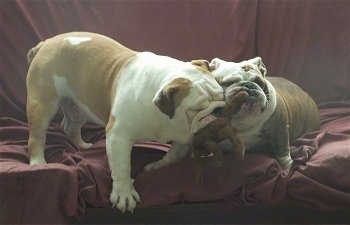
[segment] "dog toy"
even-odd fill
[[[195,163],[195,178],[197,183],[201,183],[203,179],[203,173],[202,168],[204,163],[209,164],[215,166],[222,166],[224,163],[223,153],[216,144],[224,140],[229,139],[233,146],[231,153],[233,153],[236,158],[243,161],[245,150],[243,143],[237,134],[237,130],[231,126],[231,116],[238,111],[240,106],[248,97],[248,93],[244,91],[241,91],[233,97],[231,101],[226,101],[228,102],[225,107],[220,110],[217,114],[212,114],[202,119],[203,127],[194,136],[192,147]]]

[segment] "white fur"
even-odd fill
[[[291,165],[293,161],[291,157],[290,152],[286,155],[281,157],[277,157],[277,159],[282,166],[282,167],[286,167],[287,168]],[[284,166],[287,165],[288,165],[288,167]]]
[[[249,115],[249,114],[240,115],[240,112],[236,115],[232,117],[231,124],[237,129],[239,137],[241,138],[247,148],[256,144],[264,140],[260,140],[260,134],[264,124],[270,117],[274,111],[276,107],[276,92],[274,88],[269,81],[265,80],[269,90],[270,96],[270,101],[268,102],[268,106],[263,113]],[[231,62],[227,62],[223,60],[217,58],[213,59],[210,65],[213,70],[212,73],[220,85],[224,84],[228,82],[232,82],[249,81],[254,80],[256,76],[263,75],[259,73],[259,69],[255,63],[257,59],[261,59],[257,57],[251,60],[244,61],[237,63]],[[253,70],[246,72],[242,72],[242,66],[246,65],[250,65],[253,69]],[[266,74],[266,68],[265,71]]]
[[[274,112],[277,106],[276,91],[272,84],[265,78],[265,82],[267,86],[269,95],[269,101],[263,111],[256,111],[248,113],[246,111],[242,110],[231,117],[231,124],[237,129],[239,137],[241,138],[247,149],[253,146],[269,143],[267,142],[270,141],[263,138],[263,131],[265,123],[271,116]],[[254,81],[257,76],[264,77],[267,71],[259,56],[252,59],[238,63],[229,62],[216,58],[211,61],[210,66],[218,83],[224,86],[226,84],[233,88],[227,88],[227,90],[231,90],[235,88],[239,89],[241,84],[243,84],[248,81]],[[277,157],[277,159],[282,166],[287,168],[291,165],[292,161],[290,154],[282,157]],[[260,102],[264,102],[266,98],[265,94],[261,88],[260,89],[261,96],[265,96]],[[242,68],[248,65],[253,69],[247,71]],[[226,95],[231,92],[225,91]],[[289,144],[287,144],[286,148],[289,148]]]
[[[145,167],[147,171],[165,166],[183,157],[188,154],[190,143],[193,137],[191,130],[198,130],[196,120],[199,120],[211,113],[214,108],[212,105],[220,105],[224,106],[222,89],[216,82],[213,77],[203,73],[196,69],[191,64],[178,61],[169,57],[155,55],[152,53],[145,52],[137,54],[137,58],[126,67],[119,77],[117,91],[115,100],[112,106],[111,114],[116,118],[114,125],[107,134],[107,153],[112,173],[113,187],[110,199],[113,204],[123,211],[126,209],[132,211],[136,205],[136,201],[140,199],[132,184],[130,176],[130,153],[133,144],[139,141],[148,140],[154,140],[160,142],[164,142],[174,141],[170,149],[163,159],[150,164]],[[176,110],[174,117],[171,119],[160,111],[152,102],[157,94],[167,84],[176,77],[184,77],[192,81],[192,87],[188,96],[182,102]]]
[[[92,40],[92,38],[90,37],[67,37],[63,39],[66,40],[72,45],[78,45],[82,43],[82,42],[86,42]]]
[[[127,210],[132,212],[140,198],[134,187],[131,177],[131,151],[134,143],[149,140],[163,142],[173,141],[172,146],[164,158],[145,167],[145,171],[162,167],[171,163],[188,154],[189,148],[194,132],[200,128],[200,120],[212,112],[216,106],[225,106],[222,88],[211,75],[203,72],[190,63],[186,63],[166,56],[160,56],[147,52],[138,53],[121,71],[115,71],[115,87],[108,91],[116,90],[116,93],[107,93],[114,97],[109,118],[106,124],[107,118],[100,118],[92,112],[99,111],[82,104],[78,94],[74,95],[75,87],[69,85],[69,81],[76,79],[87,79],[94,76],[83,76],[86,74],[45,74],[41,71],[83,71],[87,73],[97,71],[76,69],[87,64],[68,64],[73,68],[62,68],[66,52],[62,52],[59,48],[45,49],[45,46],[56,45],[61,41],[68,42],[64,47],[76,52],[75,57],[80,57],[82,62],[94,62],[99,67],[99,60],[108,60],[113,66],[114,54],[107,59],[93,54],[86,55],[86,51],[98,44],[90,41],[89,33],[64,34],[64,38],[60,35],[49,40],[41,46],[41,50],[37,54],[43,54],[48,59],[43,63],[34,59],[31,64],[31,68],[42,68],[38,70],[29,70],[27,85],[34,85],[38,78],[50,82],[52,77],[54,85],[58,98],[51,91],[50,102],[46,102],[45,109],[39,112],[48,114],[43,116],[44,120],[35,120],[37,124],[43,121],[43,125],[37,130],[33,129],[31,133],[31,151],[36,153],[30,156],[30,164],[45,163],[43,152],[45,139],[36,138],[35,133],[45,132],[46,126],[60,104],[65,115],[62,122],[62,126],[66,134],[72,141],[85,148],[92,145],[82,141],[80,128],[87,120],[92,121],[106,128],[106,148],[113,184],[110,199],[111,203],[123,212]],[[156,100],[159,95],[175,78],[185,78],[191,81],[188,94],[182,100],[171,119],[156,106]],[[89,92],[89,85],[101,86],[97,82],[106,82],[102,76],[98,79],[82,81],[77,92]],[[42,90],[28,86],[31,99],[45,95],[45,88],[51,88],[51,85],[41,85]],[[107,48],[116,44],[112,40],[96,34],[91,34],[92,38],[101,40],[100,46]],[[109,71],[99,71],[103,74],[107,74],[106,79],[113,79]],[[133,52],[124,49],[121,53],[128,55]],[[100,102],[109,106],[111,102]],[[27,101],[33,106],[35,101]],[[109,101],[102,98],[98,101]],[[48,60],[51,64],[44,63]],[[78,49],[74,45],[80,45]],[[32,119],[38,119],[32,115]],[[89,58],[84,60],[84,56]],[[117,49],[121,48],[118,44]],[[34,107],[28,107],[33,110]]]
[[[237,128],[238,134],[246,146],[247,148],[265,140],[261,140],[260,134],[264,124],[270,117],[274,111],[276,107],[277,102],[276,101],[276,92],[270,82],[267,82],[268,87],[270,95],[270,100],[267,107],[264,112],[258,115],[252,114],[254,115],[248,115],[233,117],[230,123]]]
[[[209,114],[217,107],[223,107],[225,103],[223,101],[222,89],[219,89],[214,79],[209,76],[201,74],[189,64],[180,62],[168,57],[155,55],[151,53],[144,52],[138,54],[138,58],[125,68],[118,81],[118,87],[116,96],[112,111],[112,116],[124,118],[119,125],[130,132],[130,136],[134,137],[132,141],[149,140],[157,140],[160,142],[167,142],[175,139],[184,144],[188,144],[191,139],[191,130],[199,130],[195,122]],[[187,97],[176,111],[174,118],[169,120],[168,116],[160,112],[156,105],[150,104],[154,98],[156,92],[160,91],[164,85],[177,76],[185,77],[183,74],[189,74],[187,78],[193,81],[199,87],[191,89],[191,94]],[[196,118],[189,118],[185,116],[192,110],[195,114]],[[130,126],[130,121],[134,124],[138,126]],[[173,70],[178,67],[178,71]],[[187,108],[193,106],[193,109]],[[166,73],[167,76],[161,75]],[[204,94],[200,91],[204,90]],[[142,128],[148,130],[146,132]],[[125,103],[128,103],[126,108]]]

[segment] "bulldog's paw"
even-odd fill
[[[158,169],[167,165],[165,161],[163,160],[158,160],[158,161],[147,164],[144,168],[144,171],[148,172],[154,170]]]
[[[79,144],[79,147],[83,149],[88,149],[94,145],[91,143],[90,143],[83,142]]]
[[[289,169],[291,166],[293,161],[289,153],[288,155],[280,157],[277,157],[278,162],[279,162],[283,169]]]
[[[45,156],[38,156],[36,157],[30,157],[30,165],[42,165],[47,163],[44,157]]]
[[[121,211],[124,213],[126,210],[131,212],[132,213],[135,208],[137,204],[141,202],[139,195],[135,189],[133,185],[134,180],[132,178],[131,182],[115,181],[113,181],[113,186],[112,191],[110,196],[110,200],[113,208],[116,207]]]

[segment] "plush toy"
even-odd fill
[[[224,140],[229,139],[233,146],[232,152],[238,160],[243,160],[245,151],[245,148],[242,141],[237,135],[236,129],[231,126],[231,115],[238,111],[241,104],[245,101],[248,96],[248,92],[243,91],[235,95],[231,101],[227,101],[229,103],[217,113],[212,114],[201,120],[203,127],[195,134],[192,146],[192,149],[195,161],[195,166],[196,182],[201,184],[203,175],[202,168],[204,163],[216,166],[222,166],[224,162],[222,151],[218,148],[217,143],[218,143]]]

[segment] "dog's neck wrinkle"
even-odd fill
[[[249,132],[249,131],[257,129],[255,128],[261,126],[262,126],[263,123],[260,123],[260,126],[258,123],[258,125],[255,123],[250,126],[245,126],[242,124],[238,125],[238,123],[234,122],[233,123],[231,119],[231,123],[233,127],[236,127],[238,132],[241,133]],[[266,122],[265,120],[264,122]]]

